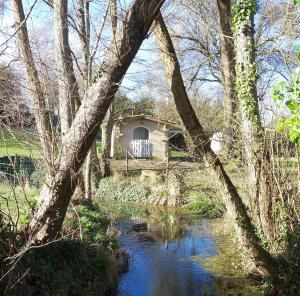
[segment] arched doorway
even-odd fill
[[[150,142],[149,138],[150,134],[149,129],[145,128],[146,127],[138,126],[140,127],[136,127],[133,131],[133,156],[136,157],[142,158],[146,158],[150,157]]]

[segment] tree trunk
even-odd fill
[[[107,119],[105,124],[102,130],[102,151],[100,159],[101,171],[101,176],[103,177],[107,177],[111,175],[110,162],[109,160],[111,152],[111,140],[114,122],[114,107],[112,103],[107,113]],[[117,22],[117,1],[115,0],[109,0],[110,10],[111,26],[112,30],[113,40],[114,44],[116,42]]]
[[[212,170],[212,173],[220,185],[223,191],[224,202],[228,212],[232,218],[239,238],[243,248],[244,248],[259,272],[264,276],[276,275],[276,270],[274,261],[270,254],[262,247],[260,240],[256,233],[255,227],[251,222],[241,198],[224,169],[219,159],[210,148],[210,141],[199,121],[191,104],[186,91],[181,74],[180,68],[170,36],[161,16],[158,16],[154,32],[155,32],[157,42],[159,46],[162,60],[164,64],[168,84],[173,95],[177,110],[184,125],[190,136],[192,145],[192,150],[195,156],[202,159],[205,165]]]
[[[77,3],[78,9],[77,7],[78,25],[78,31],[81,48],[81,51],[83,59],[83,77],[85,81],[86,90],[89,86],[92,74],[92,58],[90,52],[90,29],[91,25],[90,14],[90,10],[89,1],[78,0]],[[97,37],[100,38],[100,36]],[[85,6],[84,4],[85,1]]]
[[[84,180],[85,194],[85,199],[87,200],[91,200],[92,192],[92,171],[93,153],[92,148],[91,148],[88,153],[86,158],[85,167],[85,176]],[[94,143],[95,142],[93,142],[92,147]]]
[[[53,7],[54,5],[54,31],[55,51],[55,55],[57,70],[57,79],[59,98],[59,110],[61,130],[62,145],[64,145],[66,135],[70,127],[75,116],[77,107],[80,105],[80,100],[79,91],[73,68],[73,61],[69,44],[67,15],[68,9],[68,0],[54,0]]]
[[[221,37],[221,58],[222,62],[223,82],[224,87],[225,91],[224,106],[224,122],[223,137],[225,146],[225,150],[228,155],[237,155],[238,153],[237,140],[238,136],[237,121],[238,121],[237,114],[237,100],[235,92],[235,58],[233,37],[230,25],[231,13],[231,0],[217,0],[219,16],[219,21]]]
[[[114,107],[112,103],[108,111],[107,120],[105,124],[105,130],[103,138],[102,137],[103,155],[106,157],[104,158],[108,158],[110,157],[111,147],[111,140],[114,123]]]
[[[61,143],[64,144],[65,138],[69,129],[70,128],[76,113],[80,105],[79,87],[74,73],[73,64],[73,60],[69,43],[69,34],[67,17],[68,9],[68,0],[54,0],[53,6],[54,12],[54,32],[55,54],[59,102],[59,112],[61,132]],[[74,198],[79,201],[84,195],[85,189],[82,180],[82,176],[80,176],[76,186]]]
[[[150,26],[157,15],[164,1],[160,0],[154,0],[150,1],[142,0],[135,0],[127,14],[123,26],[116,36],[116,42],[109,47],[106,53],[101,67],[98,72],[98,80],[89,88],[70,129],[65,138],[66,140],[62,148],[63,152],[57,164],[57,172],[54,177],[49,180],[48,184],[43,187],[40,197],[38,208],[28,226],[29,236],[31,243],[38,244],[53,240],[59,235],[61,228],[70,199],[74,191],[74,186],[78,172],[95,138],[99,125],[102,121],[123,78],[126,72],[137,52],[142,42],[147,35]]]
[[[107,177],[111,175],[110,164],[109,159],[111,155],[111,150],[112,134],[114,123],[114,107],[112,103],[107,114],[107,119],[102,129],[102,142],[101,163],[101,173],[102,177]]]
[[[84,0],[78,0],[77,3],[78,9],[77,7],[78,25],[79,39],[80,41],[81,49],[83,60],[83,74],[86,85],[86,87],[88,87],[90,76],[89,61],[90,57],[89,44],[89,34],[86,33],[89,31],[89,27],[86,23],[86,22],[90,23],[89,19],[87,19],[85,11],[86,9],[84,5]],[[89,10],[89,5],[88,8]]]
[[[32,91],[33,103],[33,112],[35,117],[36,123],[37,128],[42,146],[44,157],[46,161],[48,168],[49,172],[52,173],[55,156],[55,147],[54,138],[52,130],[51,117],[49,110],[47,108],[45,97],[43,92],[36,67],[34,61],[30,45],[22,1],[20,0],[12,0],[13,9],[14,13],[15,24],[18,29],[18,37],[19,49],[26,69],[28,80],[29,87]]]
[[[117,19],[118,15],[117,10],[117,0],[110,0],[110,4],[109,2],[110,7],[111,23],[113,38],[114,41],[115,39],[115,38],[117,30]]]
[[[85,189],[85,199],[87,200],[91,200],[92,194],[92,188],[93,184],[96,187],[100,180],[102,176],[101,170],[101,166],[100,161],[97,154],[96,139],[95,139],[88,153],[86,158],[85,169],[85,179],[84,183]]]
[[[275,200],[279,197],[279,193],[275,184],[269,159],[269,155],[264,142],[264,132],[261,124],[258,103],[256,84],[257,82],[257,74],[255,60],[254,21],[254,16],[256,9],[256,1],[252,0],[245,3],[239,0],[233,9],[232,31],[233,29],[236,51],[236,93],[239,101],[243,142],[243,148],[245,153],[245,157],[248,167],[250,187],[250,192],[255,192],[256,194],[252,196],[250,201],[252,213],[260,228],[269,240],[274,240],[276,235],[276,228],[274,216],[275,208]]]
[[[92,64],[90,52],[90,21],[89,4],[88,0],[84,6],[84,0],[78,0],[77,3],[78,7],[77,12],[79,22],[78,28],[82,54],[83,60],[83,73],[85,84],[85,93],[89,86],[91,80],[92,72]],[[93,173],[96,178],[100,181],[99,166],[100,166],[96,148],[96,141],[94,141],[90,150],[87,155],[84,170],[84,188],[85,193],[84,195],[86,200],[91,200],[92,189]]]

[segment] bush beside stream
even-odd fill
[[[126,177],[118,175],[100,180],[95,197],[96,200],[101,199],[128,202],[142,203],[152,205],[168,205],[180,207],[196,213],[208,218],[214,218],[222,216],[225,209],[217,190],[211,182],[205,182],[196,188],[191,180],[195,178],[195,175],[185,175],[181,173],[173,173],[169,175],[167,181],[165,175],[152,172],[144,175],[133,177]]]
[[[70,206],[63,227],[63,236],[57,241],[42,247],[29,249],[20,257],[14,269],[0,282],[0,294],[19,296],[36,295],[67,295],[111,295],[116,288],[118,277],[118,264],[114,254],[118,251],[114,236],[107,234],[107,229],[110,222],[97,206],[76,205]],[[12,222],[17,223],[19,233],[26,226],[31,216],[32,209],[36,203],[39,190],[34,187],[27,186],[14,188],[3,182],[0,186],[0,194],[7,199],[0,199],[0,209],[5,213],[10,213]],[[10,224],[0,216],[1,227],[0,254],[0,267],[3,274],[10,268],[15,261],[5,261],[11,247],[17,248],[23,252],[25,247],[21,238],[15,238]],[[9,241],[15,244],[11,246],[7,245]]]
[[[102,179],[99,183],[97,191],[96,196],[106,199],[116,200],[123,201],[145,202],[149,195],[149,191],[139,184],[133,182],[129,179],[117,180],[111,177]]]

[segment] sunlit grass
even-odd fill
[[[41,147],[38,136],[32,132],[28,132],[24,130],[3,130],[3,128],[0,132],[0,157],[7,156],[16,156],[14,155],[38,158],[41,156]]]
[[[39,137],[36,133],[24,130],[11,129],[11,130],[4,129],[0,129],[0,157],[7,156],[15,156],[15,155],[23,157],[42,158],[42,149]],[[96,143],[97,148],[98,154],[101,150],[101,142],[98,138]]]
[[[187,157],[189,156],[188,152],[179,150],[180,151],[175,150],[171,150],[170,153],[170,157],[174,158],[181,157]]]
[[[5,217],[11,217],[13,223],[18,226],[19,230],[23,228],[28,222],[31,217],[32,213],[32,209],[33,209],[36,203],[39,192],[39,189],[32,186],[20,186],[15,187],[11,185],[7,182],[2,180],[0,184],[0,207],[1,213],[5,215]]]

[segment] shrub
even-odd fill
[[[109,199],[123,201],[131,201],[140,202],[148,198],[149,192],[139,184],[131,184],[129,180],[122,180],[116,183],[112,178],[108,177],[110,178],[105,178],[100,181],[98,189],[96,193],[96,197],[97,196],[104,199]]]
[[[100,244],[104,245],[110,241],[105,233],[108,226],[110,222],[108,218],[104,216],[100,209],[96,206],[77,205],[75,208],[77,214],[74,212],[70,215],[67,216],[64,222],[64,232],[68,232],[73,231],[79,228],[79,220],[82,231],[82,239],[85,243],[90,244]]]
[[[189,195],[188,196],[188,202],[187,207],[192,210],[193,210],[202,215],[211,218],[221,217],[224,212],[224,206],[221,202],[219,198],[215,197],[214,199],[208,196],[208,195],[201,191],[190,191]]]
[[[5,288],[12,282],[17,282],[14,286],[13,293],[8,295],[32,295],[31,290],[35,291],[34,295],[113,295],[115,290],[118,276],[117,269],[117,263],[112,255],[116,247],[116,241],[106,234],[106,229],[110,222],[103,214],[97,206],[76,205],[75,210],[69,210],[63,226],[63,234],[73,235],[72,239],[67,235],[62,239],[42,247],[29,249],[22,257],[13,271],[1,282],[0,289],[1,296]],[[11,267],[4,260],[7,256],[8,252],[4,252],[7,248],[7,243],[9,239],[4,231],[7,229],[2,227],[2,236],[0,242],[0,265],[2,272]],[[79,236],[79,219],[81,224],[82,236],[82,241],[78,240]],[[15,281],[23,274],[22,281]],[[1,223],[1,215],[0,218],[0,226],[5,224]]]
[[[34,287],[37,295],[106,295],[111,293],[115,286],[117,275],[117,271],[112,268],[112,263],[109,254],[94,247],[89,246],[81,242],[74,240],[63,240],[28,252],[20,264],[25,268],[30,266],[30,270],[26,278],[27,284]]]

